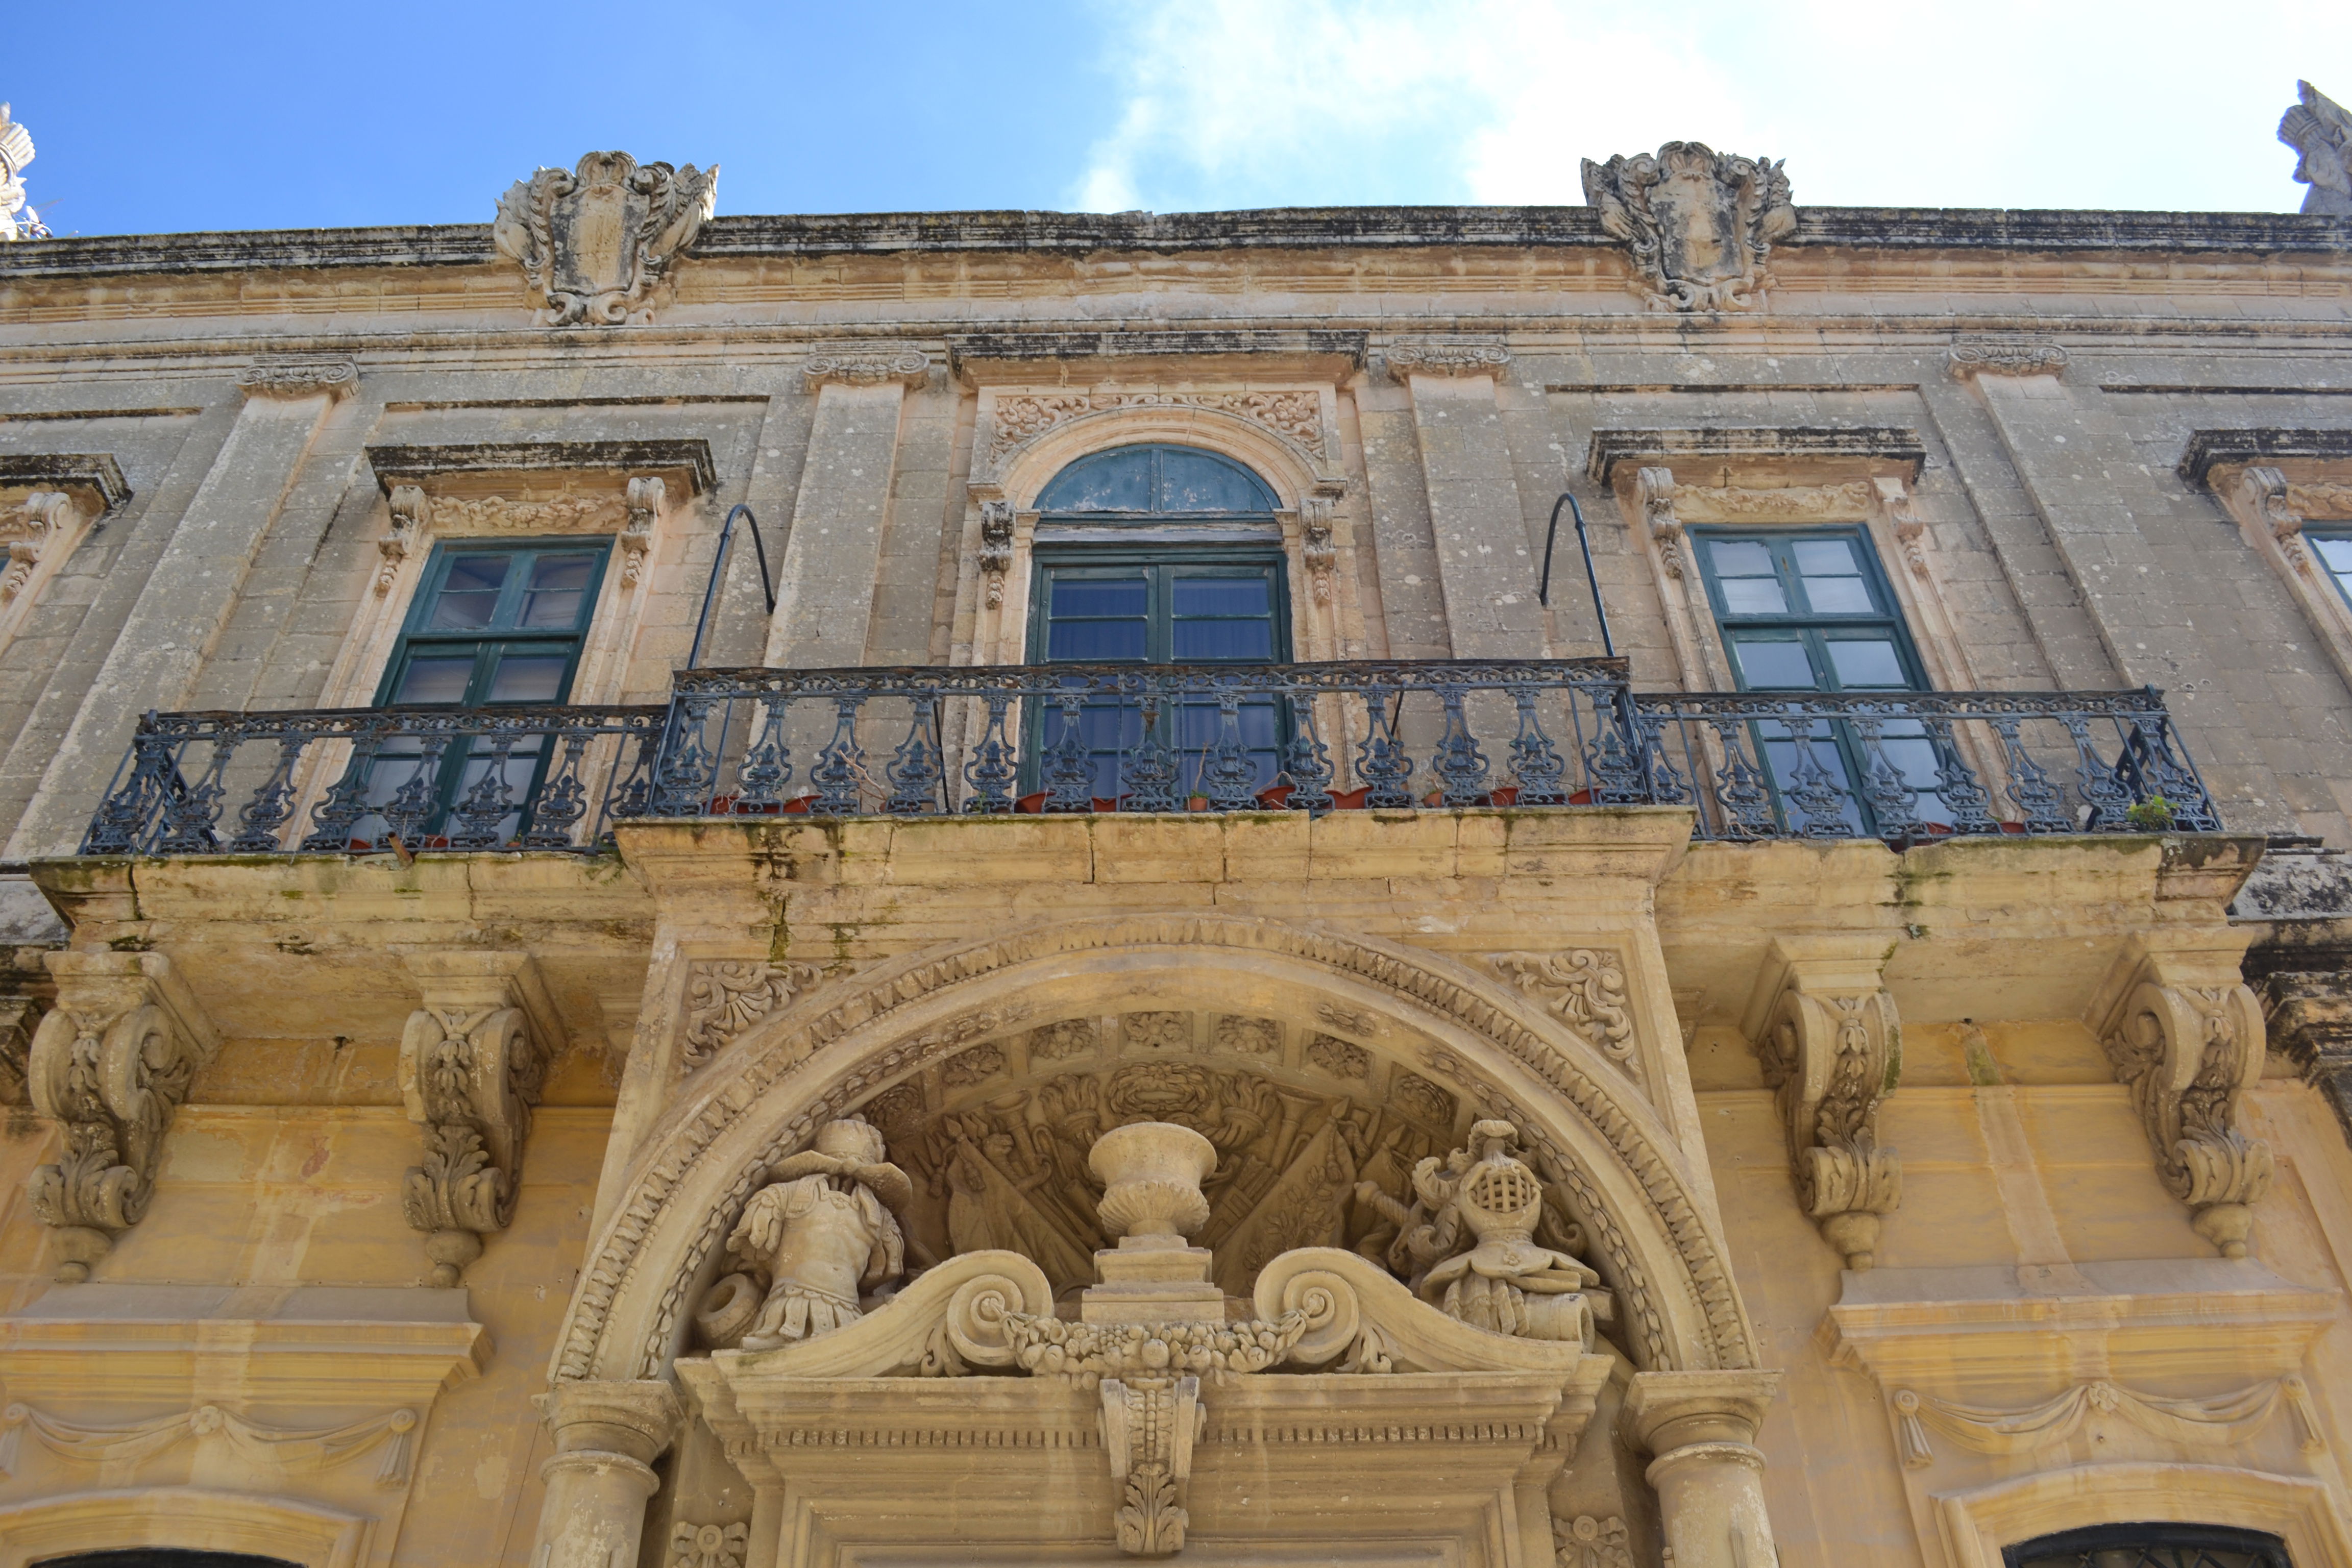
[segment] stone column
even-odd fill
[[[1766,1459],[1752,1439],[1782,1380],[1779,1371],[1637,1373],[1623,1408],[1639,1443],[1654,1456],[1645,1477],[1658,1494],[1664,1531],[1675,1568],[1774,1568],[1779,1560],[1760,1481]]]
[[[1496,388],[1496,376],[1509,361],[1509,351],[1498,342],[1455,339],[1408,339],[1390,343],[1383,352],[1391,374],[1410,388],[1452,652],[1458,658],[1545,657],[1542,610],[1536,598],[1538,568],[1527,546],[1527,528]]]
[[[779,578],[777,606],[768,633],[765,663],[792,668],[855,666],[864,661],[894,473],[903,399],[909,385],[922,385],[929,366],[922,351],[901,346],[842,344],[819,347],[803,366],[803,382],[818,401]]]
[[[541,1468],[544,1496],[532,1568],[635,1568],[645,1525],[646,1506],[660,1484],[650,1464],[667,1448],[677,1428],[680,1409],[672,1385],[664,1381],[562,1382],[537,1401],[555,1437],[556,1452]]]
[[[5,855],[10,858],[71,853],[142,712],[179,708],[234,611],[260,544],[268,533],[331,407],[357,388],[357,371],[349,361],[263,363],[251,367],[238,382],[246,402],[208,473],[179,521],[155,567],[52,759]]]

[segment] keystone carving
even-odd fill
[[[2352,115],[2305,80],[2298,80],[2299,103],[2286,111],[2278,128],[2278,139],[2300,153],[2294,178],[2309,185],[2301,210],[2304,214],[2352,215]]]
[[[653,539],[654,530],[665,504],[665,483],[659,477],[639,477],[627,480],[625,497],[626,521],[618,537],[623,557],[623,586],[635,587],[641,580]]]
[[[35,1215],[58,1231],[59,1282],[80,1282],[122,1232],[140,1222],[152,1198],[156,1163],[166,1131],[196,1072],[216,1050],[218,1037],[166,959],[160,954],[50,952],[44,958],[58,984],[58,1002],[33,1036],[26,1063],[26,1084],[35,1110],[63,1125],[61,1159],[35,1171],[28,1191]]]
[[[1779,162],[1717,153],[1701,142],[1669,142],[1654,155],[1613,156],[1604,164],[1584,160],[1581,170],[1588,204],[1598,210],[1602,229],[1629,246],[1634,268],[1633,289],[1654,309],[1716,311],[1751,309],[1773,280],[1767,269],[1770,246],[1794,232],[1796,222],[1790,184]]]
[[[1412,375],[1447,376],[1494,375],[1511,362],[1509,349],[1499,341],[1470,338],[1414,337],[1393,340],[1381,352],[1391,375],[1401,380]]]
[[[919,348],[887,343],[872,344],[839,343],[816,346],[803,364],[803,387],[812,393],[827,382],[860,386],[887,384],[896,382],[920,388],[928,378],[930,361]]]
[[[586,153],[572,171],[543,168],[512,186],[499,200],[492,235],[498,249],[521,267],[530,289],[545,300],[537,321],[551,326],[605,325],[650,321],[649,297],[675,258],[689,247],[715,209],[716,164],[707,172],[656,163],[642,165],[625,152]]]
[[[519,1189],[523,1146],[557,1034],[552,1011],[528,956],[509,952],[408,954],[407,966],[419,984],[424,1005],[411,1014],[403,1037],[397,1071],[409,1117],[425,1127],[425,1161],[405,1172],[403,1207],[410,1226],[425,1234],[430,1285],[451,1288],[483,1248],[481,1237],[505,1228],[510,1223]]]
[[[701,960],[689,965],[686,994],[686,1018],[680,1062],[681,1074],[691,1071],[711,1059],[746,1028],[786,1006],[820,982],[821,971],[808,964],[779,964],[758,961]]]
[[[998,499],[981,502],[981,548],[977,562],[984,579],[986,604],[991,608],[1002,606],[1007,574],[1012,567],[1014,533],[1014,511],[1011,502]]]
[[[1948,364],[1953,376],[1959,379],[1986,374],[2014,376],[2061,375],[2070,360],[2066,349],[2053,341],[2020,336],[1977,334],[1956,335],[1949,348]]]
[[[1795,952],[1778,942],[1748,1018],[1766,1085],[1776,1092],[1799,1202],[1850,1268],[1862,1272],[1873,1267],[1883,1215],[1895,1211],[1902,1194],[1897,1152],[1877,1143],[1877,1112],[1900,1079],[1900,1031],[1894,999],[1879,982],[1883,952],[1838,955]]]
[[[2263,1074],[2265,1037],[2263,1012],[2250,987],[2226,977],[2217,965],[2192,965],[2169,954],[2144,954],[2120,1005],[2111,1008],[2101,1037],[2118,1080],[2129,1088],[2167,1189],[2192,1209],[2195,1229],[2228,1258],[2245,1257],[2253,1205],[2266,1194],[2274,1177],[2273,1154],[2266,1143],[2238,1131],[2236,1121],[2242,1094]]]
[[[26,589],[39,562],[58,539],[71,533],[77,517],[73,499],[66,492],[36,489],[15,506],[0,510],[0,607],[4,607]]]
[[[323,395],[336,402],[355,393],[359,377],[356,364],[349,360],[314,359],[264,360],[248,366],[238,377],[237,386],[248,397],[299,398]]]

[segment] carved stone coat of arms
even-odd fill
[[[540,321],[546,325],[614,324],[648,318],[647,299],[673,258],[691,243],[715,207],[716,164],[707,171],[659,163],[640,165],[626,153],[606,152],[584,155],[572,171],[543,168],[511,187],[499,202],[492,236],[499,250],[520,264],[533,291],[544,297]]]
[[[1716,311],[1753,307],[1756,291],[1770,282],[1766,270],[1770,244],[1794,231],[1796,220],[1789,182],[1778,162],[1717,153],[1701,142],[1671,142],[1654,154],[1614,155],[1605,163],[1582,163],[1583,187],[1605,231],[1629,245],[1636,271],[1635,287],[1654,308]]]

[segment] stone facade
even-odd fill
[[[2301,1568],[2352,1568],[2352,611],[2324,547],[2352,513],[2352,218],[1803,208],[1780,163],[1679,142],[1582,165],[1588,207],[1131,216],[714,216],[716,173],[601,153],[517,183],[482,226],[24,241],[0,263],[0,1568],[122,1547],[209,1547],[316,1567],[806,1568],[872,1559],[1442,1561],[1496,1568],[1999,1563],[2007,1546],[2106,1523],[2259,1531]],[[917,711],[913,742],[824,783],[825,729],[789,737],[809,795],[751,811],[768,727],[718,741],[741,782],[650,789],[593,845],[465,848],[460,821],[355,838],[362,731],[259,731],[255,777],[153,750],[142,715],[366,710],[380,700],[453,552],[587,550],[601,561],[562,695],[605,726],[537,761],[539,792],[687,734],[688,647],[707,669],[982,672],[1037,659],[1048,563],[1203,546],[1181,506],[1140,534],[1040,505],[1074,462],[1139,447],[1215,454],[1273,497],[1248,521],[1296,660],[1365,668],[1589,658],[1609,635],[1647,712],[1732,690],[1745,667],[1710,541],[1851,538],[1931,691],[1986,694],[1937,764],[1985,780],[1984,831],[1839,826],[1780,763],[1735,833],[1733,762],[1789,718],[1664,719],[1686,793],[1610,796],[1600,730],[1553,754],[1513,742],[1499,678],[1443,710],[1514,770],[1514,798],[1395,697],[1423,767],[1402,809],[1210,809],[1205,748],[1183,812],[927,810],[910,778],[969,805],[992,722],[977,686]],[[2050,783],[1999,725],[2156,686],[2212,801],[2152,800],[2160,742],[2069,742]],[[1388,709],[1286,697],[1332,722],[1339,806]],[[1865,714],[1835,721],[1856,758],[1932,732]],[[2313,94],[2297,145],[2325,176],[2342,111]],[[77,853],[149,780],[128,853]]]

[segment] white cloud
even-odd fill
[[[2273,209],[2295,205],[2292,153],[2270,138],[2301,74],[2352,100],[2352,10],[2311,0],[2242,4],[2221,17],[2209,0],[1810,0],[1777,8],[1694,0],[1644,16],[1590,0],[1137,0],[1104,10],[1108,65],[1125,100],[1117,125],[1092,146],[1071,199],[1090,209],[1360,203],[1580,203],[1579,160],[1643,149],[1676,136],[1787,160],[1801,204]]]

